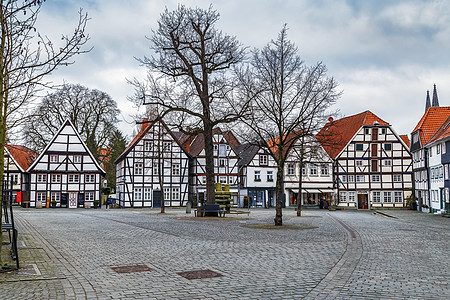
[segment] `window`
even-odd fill
[[[394,202],[397,203],[402,203],[403,201],[403,196],[401,191],[394,191]]]
[[[340,192],[340,202],[347,202],[347,192]]]
[[[355,192],[348,192],[348,202],[355,202]]]
[[[324,176],[328,176],[329,174],[328,170],[328,166],[326,165],[322,165],[321,168],[321,175]]]
[[[152,151],[152,142],[149,141],[145,141],[144,144],[144,151]]]
[[[170,198],[170,189],[168,188],[164,188],[164,200],[169,200]]]
[[[158,175],[159,173],[159,165],[154,165],[153,168],[153,175]]]
[[[51,199],[52,203],[54,201],[59,202],[60,200],[60,193],[58,192],[52,192],[51,195]]]
[[[295,175],[295,165],[293,164],[288,164],[287,169],[287,174],[290,175]]]
[[[391,166],[392,164],[392,160],[384,160],[384,166]]]
[[[384,150],[389,151],[393,150],[392,149],[392,144],[391,143],[388,143],[384,144]]]
[[[61,174],[52,174],[51,177],[51,182],[54,183],[60,183],[61,181]]]
[[[206,184],[206,176],[202,176],[202,183],[205,184]]]
[[[134,188],[134,200],[142,200],[142,188]]]
[[[81,163],[82,161],[82,156],[80,155],[74,155],[73,158],[73,163]]]
[[[135,170],[134,175],[142,175],[143,173],[143,164],[141,163],[135,163],[134,168]]]
[[[341,181],[342,182],[347,182],[347,176],[345,175],[340,175]]]
[[[317,166],[313,164],[311,164],[310,167],[310,175],[313,176],[317,176]]]
[[[381,130],[381,134],[386,134],[386,128],[382,128]]]
[[[218,150],[218,145],[216,144],[214,144],[214,150]]]
[[[227,183],[227,177],[225,176],[220,176],[219,178],[219,182],[225,184]]]
[[[444,164],[444,179],[447,180],[449,179],[450,164],[446,164],[445,166]]]
[[[95,174],[86,174],[85,177],[85,183],[95,183]]]
[[[58,155],[50,155],[50,162],[55,163],[56,163],[60,160],[59,159]]]
[[[225,167],[226,165],[226,159],[220,158],[219,161],[219,166],[221,167]]]
[[[442,154],[446,154],[446,144],[444,144],[446,143],[442,144]]]
[[[356,145],[356,151],[363,151],[363,144],[359,143],[357,144]]]
[[[381,192],[379,191],[373,191],[372,193],[373,199],[373,203],[380,203],[381,201]]]
[[[85,195],[85,201],[94,201],[94,192],[86,192]]]
[[[259,157],[259,161],[260,165],[268,165],[268,157],[269,156],[260,154]]]
[[[255,181],[261,181],[261,171],[255,171],[255,179],[254,177]]]
[[[173,164],[172,167],[172,175],[180,175],[180,164]]]
[[[356,175],[356,182],[365,182],[365,176],[363,175]]]
[[[348,175],[348,182],[354,182],[354,175]]]
[[[436,154],[440,154],[441,150],[440,152],[441,148],[441,144],[437,144],[439,145],[436,145]]]
[[[428,154],[429,152],[429,157],[432,157],[432,148],[433,147],[429,148]]]
[[[144,200],[151,200],[152,190],[151,188],[144,188]]]
[[[172,188],[172,200],[178,200],[180,199],[180,195],[179,188]]]
[[[267,171],[267,180],[268,182],[272,182],[273,180],[273,171]]]
[[[356,166],[363,166],[363,161],[361,160],[356,160]]]
[[[221,157],[225,157],[226,155],[226,145],[222,144],[220,144],[219,147],[219,154],[217,154]]]
[[[46,202],[46,192],[37,192],[36,197],[36,199],[37,201]]]
[[[46,178],[47,178],[46,174],[37,174],[37,183],[44,183],[46,182]]]
[[[79,183],[79,174],[69,174],[68,177],[68,182],[71,183]]]
[[[379,174],[376,174],[372,175],[372,182],[380,182],[380,175]]]
[[[171,147],[172,143],[170,142],[166,142],[168,141],[164,142],[163,143],[163,151],[165,152],[169,152],[171,151]]]
[[[383,194],[383,202],[386,203],[391,203],[392,201],[392,192],[388,191],[384,191]]]
[[[302,169],[302,175],[306,175],[306,173],[307,175],[306,168],[303,164]]]
[[[393,177],[393,182],[401,182],[402,180],[402,175],[400,174],[394,174],[392,175]]]
[[[235,177],[231,176],[229,178],[229,184],[233,184],[234,182],[234,178]]]
[[[365,128],[365,134],[370,134],[370,129],[369,128]]]

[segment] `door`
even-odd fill
[[[368,195],[366,194],[358,194],[358,209],[368,209]]]
[[[68,205],[68,193],[63,193],[61,194],[60,207],[67,207]]]
[[[153,207],[157,208],[160,207],[161,207],[161,191],[153,191]]]
[[[78,206],[78,193],[76,192],[69,192],[68,198],[69,208],[77,208]]]

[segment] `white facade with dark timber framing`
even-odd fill
[[[239,184],[238,151],[234,148],[241,145],[231,131],[222,132],[218,127],[213,132],[214,169],[215,183],[229,184],[232,197],[233,204],[238,205],[238,200]],[[193,177],[192,184],[194,201],[199,204],[206,200],[206,159],[204,147],[204,138],[202,133],[194,137],[186,138],[182,138],[184,147],[188,150],[192,157],[194,157],[192,171]]]
[[[65,207],[74,208],[88,206],[93,206],[94,199],[100,201],[101,193],[102,177],[106,174],[82,140],[71,122],[68,119],[61,127],[41,154],[27,170],[30,174],[30,207],[36,207],[36,203],[40,202],[44,208],[46,202],[55,200],[58,207]]]
[[[118,204],[122,207],[160,207],[163,198],[166,207],[172,207],[185,206],[189,198],[189,156],[185,150],[180,144],[176,136],[167,126],[163,121],[158,121],[150,124],[145,120],[140,131],[134,139],[121,155],[115,160],[116,168],[116,193],[118,200]]]
[[[318,135],[319,140],[327,144],[324,148],[334,160],[334,173],[339,195],[338,206],[355,207],[359,209],[367,209],[379,207],[404,207],[406,198],[412,194],[412,160],[408,144],[394,131],[390,125],[369,111],[327,123]]]

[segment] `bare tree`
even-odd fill
[[[33,99],[40,88],[48,85],[43,78],[62,65],[68,65],[73,63],[72,59],[74,55],[86,52],[90,50],[81,50],[89,38],[85,33],[85,28],[88,18],[80,9],[78,22],[73,33],[69,35],[63,35],[59,41],[54,43],[47,37],[39,32],[35,26],[43,1],[37,0],[0,0],[0,23],[1,29],[0,52],[0,146],[0,178],[3,178],[4,166],[4,149],[8,132],[19,125],[24,120],[23,115],[27,115],[24,111]],[[0,184],[0,198],[3,191]],[[2,238],[0,221],[0,242]],[[0,217],[2,213],[0,204]]]
[[[192,134],[203,133],[205,138],[207,196],[207,203],[215,203],[214,188],[215,190],[212,129],[221,123],[230,123],[239,119],[242,115],[246,108],[246,103],[239,102],[233,102],[233,90],[235,81],[228,70],[233,66],[241,62],[244,57],[244,50],[235,38],[224,34],[214,27],[220,16],[211,6],[206,10],[198,8],[188,8],[180,4],[177,10],[171,11],[166,10],[162,13],[158,22],[158,29],[153,31],[150,38],[151,48],[155,52],[154,56],[138,59],[142,64],[148,68],[148,75],[144,83],[135,80],[131,82],[136,87],[136,94],[134,98],[137,103],[158,106],[161,114],[168,125],[175,126],[183,133]]]
[[[329,108],[341,94],[336,91],[337,85],[335,80],[326,76],[326,68],[321,62],[310,67],[306,66],[297,53],[297,48],[287,38],[287,30],[286,25],[281,31],[276,41],[272,41],[261,50],[254,50],[249,67],[240,71],[240,81],[242,85],[242,93],[248,99],[252,99],[252,117],[243,120],[253,133],[255,137],[262,147],[267,148],[277,164],[276,199],[276,215],[273,222],[278,226],[282,225],[282,192],[284,188],[284,170],[286,159],[297,140],[303,136],[308,136],[320,128],[329,115]]]
[[[107,93],[94,89],[93,90],[77,84],[65,84],[60,89],[53,93],[46,95],[41,102],[31,113],[30,119],[24,126],[24,138],[31,149],[38,151],[43,150],[54,135],[55,135],[63,123],[68,119],[72,122],[89,149],[100,162],[103,157],[99,155],[98,151],[102,148],[108,147],[118,122],[117,118],[119,111],[117,104]]]

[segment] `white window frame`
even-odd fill
[[[142,188],[134,188],[134,200],[137,201],[142,200]]]
[[[356,160],[356,166],[363,166],[363,161],[361,160]]]
[[[329,176],[329,170],[328,165],[324,164],[322,164],[321,167],[321,176]]]
[[[80,175],[78,174],[69,174],[68,177],[68,183],[79,183],[79,179]]]
[[[381,182],[381,178],[380,174],[372,174],[372,182]]]
[[[50,155],[49,156],[49,162],[52,163],[58,163],[59,161],[59,155],[52,154]]]
[[[46,202],[47,193],[45,192],[36,192],[36,201]]]
[[[379,191],[373,191],[372,194],[372,199],[373,203],[381,203],[381,192]]]
[[[172,142],[168,141],[164,141],[163,144],[163,152],[171,152],[172,148]]]
[[[219,176],[219,182],[223,184],[226,184],[227,182],[227,177],[225,176]]]
[[[47,181],[47,174],[37,174],[36,177],[36,182],[39,183],[46,183]]]
[[[351,183],[355,182],[355,178],[354,175],[348,175],[347,178],[348,182],[352,182]]]
[[[392,192],[390,191],[383,191],[383,203],[392,203],[393,199],[392,198]]]
[[[267,171],[267,180],[268,182],[272,182],[273,180],[273,171]]]
[[[219,167],[226,167],[226,159],[224,158],[219,158]]]
[[[73,163],[81,163],[82,161],[82,156],[80,155],[74,155],[73,158]]]
[[[60,200],[60,194],[62,193],[58,192],[51,192],[51,199],[49,199],[53,202],[54,201],[59,202]]]
[[[153,143],[150,141],[145,141],[144,144],[144,151],[148,151],[148,152],[152,151],[153,146],[152,148]]]
[[[340,202],[347,202],[347,192],[340,192],[339,194]]]
[[[255,170],[254,175],[254,181],[258,181],[257,182],[261,181],[261,171],[259,170]]]
[[[85,183],[95,183],[95,174],[85,174]]]
[[[164,188],[164,201],[170,200],[170,195],[171,193],[170,188]]]
[[[348,193],[347,191],[347,202],[355,202],[355,194],[357,194],[353,191],[349,191]]]
[[[393,182],[401,182],[402,180],[402,174],[393,174],[392,176]]]
[[[384,161],[384,166],[391,166],[392,164],[392,160],[390,159],[386,159],[382,161]]]
[[[291,163],[290,162],[287,166],[287,175],[295,175],[295,164]]]
[[[95,192],[85,192],[85,201],[94,201],[95,199]]]
[[[51,183],[61,183],[61,174],[51,174]]]
[[[176,163],[177,164],[172,164],[172,175],[176,175],[176,176],[180,175],[180,164]]]
[[[394,191],[394,203],[403,203],[403,192],[401,191]]]
[[[134,166],[134,175],[143,175],[143,163],[139,162],[140,163],[135,163]]]
[[[151,200],[152,194],[152,188],[146,187],[144,189],[144,195],[143,193],[144,199],[145,200]]]
[[[317,167],[318,166],[314,164],[310,164],[310,175],[313,176],[318,176]]]
[[[365,181],[365,176],[363,175],[356,175],[356,182],[364,183]]]
[[[259,157],[259,163],[260,165],[264,165],[264,166],[268,165],[268,155],[266,154],[260,154]]]
[[[178,188],[172,188],[172,200],[180,200],[180,189]]]

